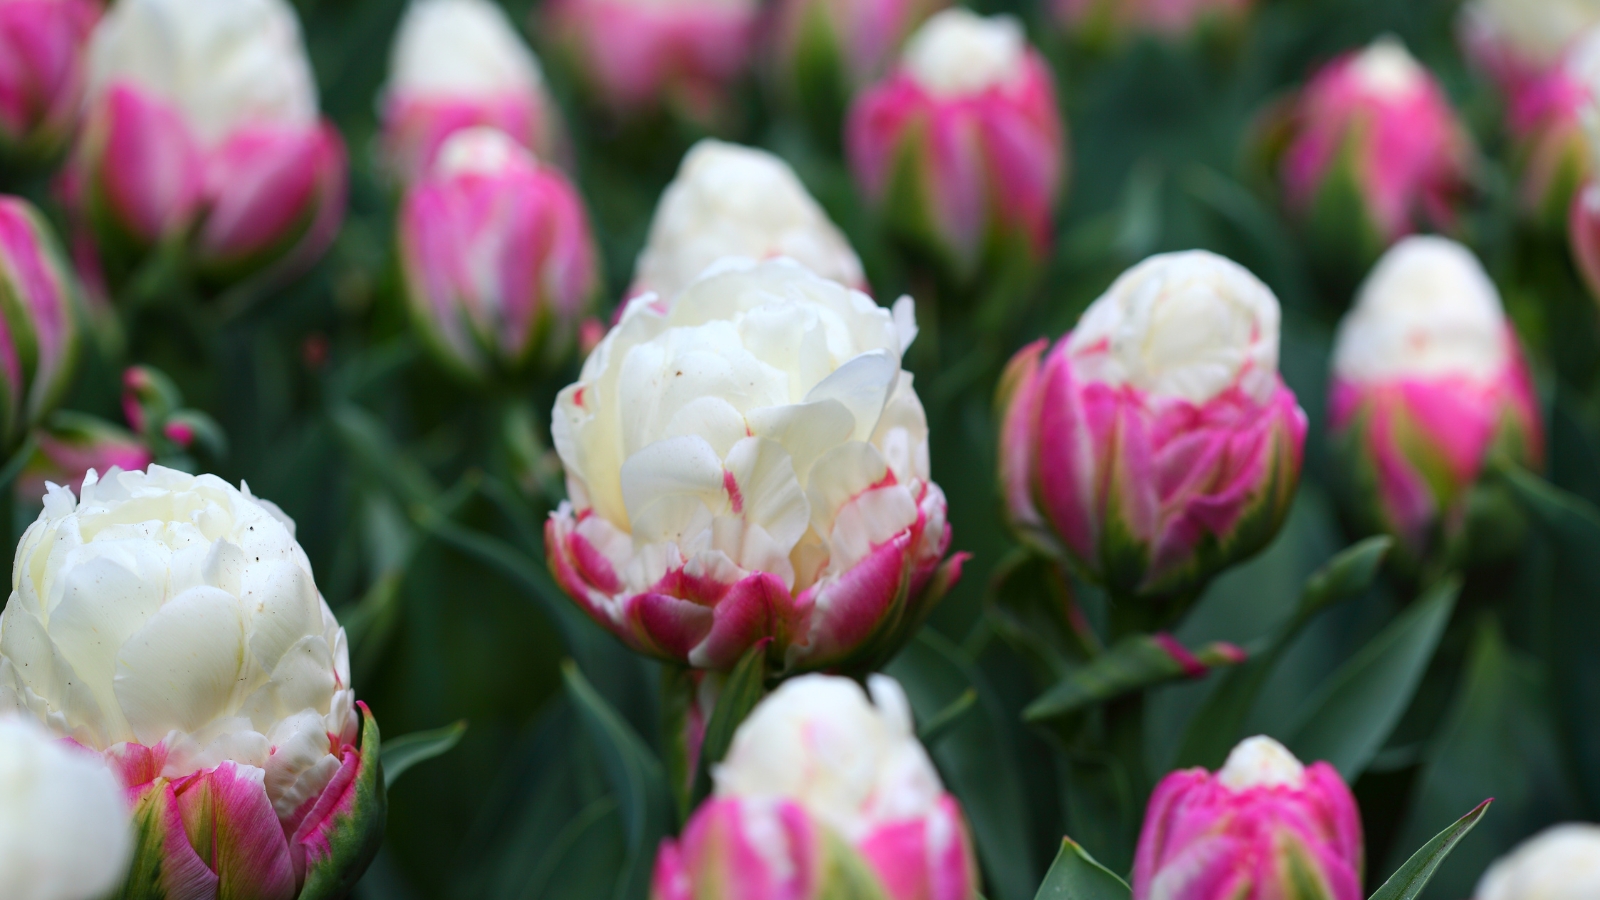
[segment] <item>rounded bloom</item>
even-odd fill
[[[968,282],[1022,260],[1033,266],[1047,256],[1051,244],[1053,210],[1065,183],[1065,130],[1057,108],[1051,71],[1043,58],[1026,44],[1020,22],[1009,16],[983,18],[961,8],[936,13],[908,40],[899,68],[886,80],[863,92],[852,106],[846,128],[846,150],[856,179],[896,235],[957,280]]]
[[[100,8],[94,0],[0,0],[0,156],[31,161],[49,159],[65,146],[77,124],[85,87],[85,49]]]
[[[538,61],[516,31],[500,5],[489,0],[411,0],[391,48],[390,75],[380,103],[386,153],[390,167],[406,183],[427,173],[444,140],[457,130],[475,126],[490,126],[503,132],[543,159],[553,159],[558,147],[558,111],[548,93]]]
[[[948,5],[948,0],[781,0],[776,10],[774,73],[782,90],[818,119],[829,115],[836,124],[851,96],[858,90],[882,77],[907,36],[933,12]]]
[[[759,0],[551,0],[544,12],[550,32],[597,100],[616,114],[628,115],[666,105],[697,119],[716,119],[731,84],[744,74],[752,54],[761,12]]]
[[[28,718],[0,714],[0,864],[8,900],[88,900],[108,896],[122,879],[132,850],[132,831],[128,810],[118,781],[99,756],[57,739]]]
[[[19,198],[0,195],[0,306],[4,307],[4,328],[0,330],[0,447],[13,448],[21,441],[27,429],[42,419],[58,402],[70,384],[74,372],[79,332],[74,299],[75,283],[47,223],[31,204]]]
[[[1271,291],[1244,268],[1212,253],[1195,251],[1154,256],[1128,271],[1085,311],[1076,328],[1053,346],[1042,338],[1015,355],[1002,381],[999,403],[1004,410],[999,474],[1010,522],[1024,539],[1120,594],[1187,599],[1223,568],[1255,553],[1270,541],[1287,513],[1300,473],[1306,424],[1304,413],[1278,373],[1280,306]]]
[[[444,364],[472,378],[551,368],[566,359],[574,345],[579,321],[593,306],[599,279],[597,254],[581,198],[560,172],[535,160],[524,148],[500,132],[483,126],[455,132],[445,143],[430,174],[407,190],[398,218],[400,254],[406,297],[419,331]]]
[[[96,29],[89,50],[89,112],[69,178],[68,195],[94,239],[105,274],[115,282],[163,240],[182,239],[197,268],[213,281],[232,282],[262,271],[281,278],[311,264],[331,242],[342,219],[346,174],[343,142],[332,124],[318,119],[315,85],[293,8],[284,0],[131,0],[114,4]]]
[[[944,494],[930,479],[925,415],[900,356],[915,335],[910,298],[898,302],[892,315],[866,296],[785,260],[757,263],[731,261],[688,287],[664,311],[644,296],[633,301],[585,363],[579,381],[559,393],[551,427],[570,496],[546,525],[550,569],[586,612],[638,651],[701,668],[730,669],[748,647],[770,636],[773,663],[779,670],[874,667],[898,649],[960,572],[962,555],[941,563],[950,540]]]
[[[1106,40],[1138,33],[1151,34],[1169,38],[1183,38],[1212,23],[1227,24],[1245,19],[1256,0],[1054,0],[1056,19],[1070,31],[1094,40]]]
[[[1587,900],[1600,895],[1600,826],[1584,823],[1568,823],[1549,828],[1530,839],[1490,866],[1478,884],[1473,900]]]
[[[1362,900],[1363,842],[1360,816],[1353,796],[1335,769],[1321,761],[1305,767],[1287,749],[1269,737],[1259,736],[1242,741],[1230,754],[1223,768],[1213,774],[1201,768],[1172,772],[1159,783],[1149,801],[1134,864],[1132,883],[1134,900],[1180,897],[1196,900],[1259,900],[1288,897],[1304,900]]]
[[[111,470],[99,481],[90,473],[78,503],[66,489],[52,487],[17,549],[12,592],[0,620],[0,708],[27,711],[61,735],[107,756],[133,801],[137,849],[127,888],[132,895],[183,897],[245,896],[294,899],[303,886],[327,890],[358,878],[381,838],[384,800],[377,774],[377,726],[352,703],[345,635],[317,590],[291,521],[272,505],[209,475],[193,476],[154,465],[146,472]]]
[[[1363,50],[1341,56],[1318,71],[1304,89],[1283,108],[1284,117],[1275,129],[1282,141],[1279,169],[1287,209],[1306,224],[1314,237],[1331,247],[1349,250],[1364,259],[1374,258],[1387,246],[1420,227],[1449,231],[1456,225],[1458,201],[1466,186],[1473,151],[1469,138],[1435,79],[1392,37],[1382,37]]]
[[[1403,552],[1416,561],[1446,547],[1469,526],[1469,497],[1490,455],[1498,452],[1523,465],[1539,466],[1542,456],[1542,428],[1531,381],[1514,331],[1502,311],[1498,292],[1469,249],[1439,237],[1412,237],[1394,246],[1372,271],[1339,330],[1334,351],[1329,423],[1356,512],[1370,527],[1395,535]]]
[[[849,243],[802,184],[792,168],[779,157],[759,149],[708,139],[700,141],[686,154],[675,177],[662,194],[650,226],[647,242],[637,261],[631,295],[652,291],[669,300],[718,260],[730,256],[763,259],[788,256],[822,277],[856,288],[866,288],[861,262]]]

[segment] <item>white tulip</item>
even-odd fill
[[[1200,406],[1235,385],[1260,404],[1271,399],[1278,386],[1280,308],[1272,291],[1244,267],[1206,250],[1156,255],[1127,271],[1086,310],[1067,341],[1075,375],[1088,381],[1129,386],[1158,397],[1178,398]]]
[[[700,141],[685,155],[675,179],[664,191],[653,218],[646,246],[636,263],[635,290],[655,292],[669,299],[715,262],[729,255],[757,259],[781,256],[795,259],[821,276],[855,287],[865,284],[861,263],[846,239],[804,187],[791,167],[776,155],[757,149],[710,139]]]
[[[130,814],[121,785],[100,756],[58,740],[29,718],[0,714],[0,880],[6,900],[91,900],[109,895],[122,879],[133,848]]]
[[[1306,777],[1305,767],[1294,754],[1276,740],[1262,734],[1241,741],[1229,754],[1222,769],[1217,772],[1217,781],[1227,789],[1237,792],[1256,787],[1288,787],[1298,789],[1304,785]]]
[[[1021,75],[1028,48],[1020,21],[1009,15],[984,17],[959,7],[942,11],[929,18],[908,38],[903,54],[903,64],[917,82],[934,95],[955,96],[979,92],[1008,82]]]
[[[16,551],[12,593],[0,618],[0,707],[26,710],[62,735],[102,752],[127,742],[166,749],[164,776],[175,778],[229,761],[263,770],[266,790],[280,816],[287,816],[321,791],[340,764],[330,752],[329,734],[353,743],[359,717],[353,714],[345,634],[320,596],[291,521],[273,505],[208,474],[199,477],[152,465],[147,472],[111,470],[99,481],[91,470],[79,502],[65,489],[50,484],[39,518],[25,532]]]
[[[1399,39],[1391,35],[1384,35],[1375,40],[1356,55],[1351,69],[1363,91],[1373,97],[1388,99],[1403,98],[1426,88],[1430,80],[1427,72]]]
[[[1472,0],[1463,10],[1467,28],[1504,45],[1524,63],[1539,68],[1555,64],[1582,33],[1600,24],[1600,0]]]
[[[387,93],[415,97],[490,97],[502,94],[539,94],[545,87],[539,63],[500,6],[490,0],[413,0],[405,13],[392,46]]]
[[[1569,823],[1552,827],[1526,841],[1487,870],[1478,885],[1474,900],[1592,900],[1600,895],[1600,824]]]

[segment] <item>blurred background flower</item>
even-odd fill
[[[1505,857],[1495,862],[1480,881],[1473,900],[1573,900],[1594,895],[1600,888],[1600,825],[1568,823],[1551,827],[1526,841]]]
[[[101,10],[95,0],[6,0],[0,3],[0,155],[13,162],[44,162],[63,151],[77,125],[85,89],[85,46]]]

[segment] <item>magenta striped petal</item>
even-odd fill
[[[87,168],[88,189],[103,224],[141,247],[188,228],[199,210],[204,192],[204,163],[201,152],[177,109],[129,85],[115,84],[106,93],[92,114],[80,164]]]

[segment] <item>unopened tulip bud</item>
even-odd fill
[[[1182,897],[1188,900],[1362,900],[1363,854],[1362,826],[1355,800],[1335,769],[1321,761],[1306,767],[1278,742],[1258,735],[1239,744],[1216,774],[1201,768],[1172,772],[1157,786],[1149,802],[1134,865],[1132,884],[1134,900]]]
[[[91,30],[100,13],[96,0],[0,0],[0,93],[0,158],[26,162],[48,161],[66,146],[77,124],[83,100],[85,81],[85,50]]]
[[[962,556],[944,560],[950,539],[944,494],[930,479],[926,418],[901,358],[916,332],[909,297],[890,310],[787,259],[761,263],[731,261],[687,287],[666,307],[637,298],[587,360],[578,381],[558,394],[551,432],[567,475],[568,497],[545,525],[552,574],[587,613],[639,652],[701,668],[729,670],[752,645],[768,637],[772,671],[869,670],[897,651],[960,572]]]
[[[390,77],[382,99],[383,139],[389,165],[404,182],[412,182],[428,171],[445,139],[459,129],[488,125],[506,134],[542,159],[554,159],[559,143],[558,112],[547,91],[540,66],[499,5],[491,0],[413,0],[401,23],[391,52]]]
[[[551,369],[571,355],[581,319],[591,310],[599,284],[597,253],[580,195],[559,171],[534,159],[521,145],[494,129],[478,127],[455,132],[445,143],[430,174],[409,188],[402,204],[398,228],[405,291],[416,327],[442,362],[471,379]]]
[[[47,492],[47,484],[56,484],[78,493],[89,471],[106,472],[114,467],[124,470],[143,470],[153,459],[153,453],[139,437],[109,422],[80,413],[59,410],[34,432],[35,450],[18,477],[14,491],[19,499],[31,504],[40,502]]]
[[[845,237],[806,190],[791,167],[779,157],[761,150],[709,139],[699,142],[685,155],[676,177],[663,193],[651,223],[647,243],[637,262],[631,295],[652,291],[669,300],[715,262],[731,255],[758,260],[788,256],[823,277],[860,289],[866,288],[861,262]]]
[[[1600,826],[1586,823],[1568,823],[1549,828],[1528,840],[1489,867],[1478,884],[1473,900],[1589,900],[1600,895]]]
[[[1403,553],[1416,563],[1454,545],[1474,524],[1469,501],[1488,460],[1495,454],[1522,465],[1538,467],[1542,457],[1542,429],[1536,399],[1515,333],[1503,313],[1497,290],[1471,252],[1455,242],[1435,237],[1414,237],[1397,244],[1373,269],[1340,329],[1334,350],[1329,422],[1356,517],[1369,527],[1395,536]]]
[[[27,430],[54,407],[71,383],[79,335],[75,281],[49,227],[37,210],[20,198],[0,195],[0,300],[4,301],[6,327],[0,333],[0,447],[15,448]]]
[[[846,124],[848,159],[857,181],[895,234],[956,281],[970,283],[982,276],[996,277],[1019,264],[1031,269],[1046,257],[1051,247],[1053,211],[1065,183],[1066,153],[1064,127],[1057,109],[1051,71],[1040,55],[1027,45],[1020,22],[1008,16],[983,18],[963,9],[951,9],[934,15],[910,37],[896,73],[858,96]]]
[[[375,721],[351,693],[345,634],[320,596],[291,521],[275,506],[209,475],[193,476],[154,465],[146,472],[112,471],[85,479],[81,501],[55,486],[18,546],[12,592],[0,620],[0,706],[34,716],[57,734],[105,755],[133,803],[137,849],[121,896],[168,898],[342,896],[363,872],[381,840],[385,806]]]
[[[830,116],[835,129],[854,93],[884,76],[906,37],[932,13],[948,4],[948,0],[781,0],[776,13],[775,76],[781,91],[819,122]]]
[[[134,844],[130,817],[122,790],[111,770],[97,754],[56,738],[30,718],[0,712],[0,871],[7,900],[94,900],[111,895],[122,879]]]
[[[1257,552],[1271,540],[1287,513],[1299,477],[1306,426],[1305,415],[1278,373],[1280,309],[1273,292],[1239,265],[1205,251],[1155,255],[1127,272],[1084,312],[1075,329],[1052,347],[1043,339],[1019,351],[1003,378],[1000,402],[1004,412],[999,474],[1011,524],[1024,539],[1119,595],[1186,602],[1218,571]]]
[[[1256,0],[1055,0],[1056,18],[1067,30],[1083,38],[1098,42],[1114,40],[1137,34],[1151,34],[1171,39],[1185,37],[1205,28],[1233,25],[1247,17]]]

